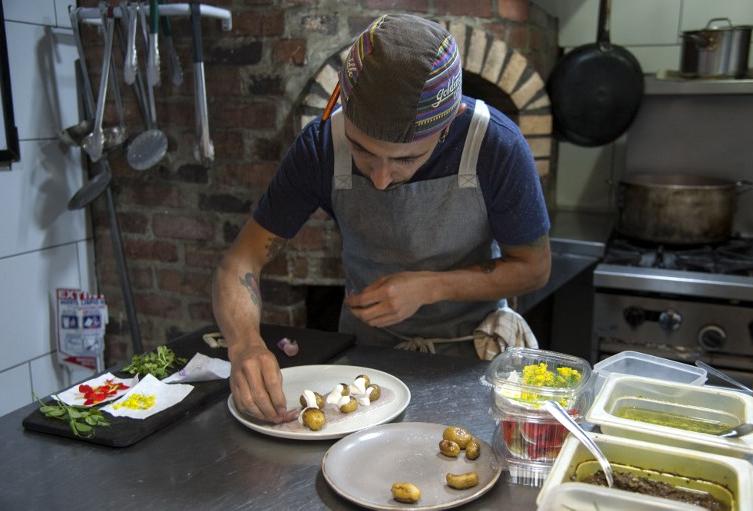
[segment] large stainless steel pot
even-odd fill
[[[740,25],[734,26],[728,18],[714,18],[709,21],[705,29],[686,31],[682,32],[682,45],[680,70],[682,74],[689,77],[716,78],[740,78],[746,75],[748,68],[748,58],[752,26],[748,25]],[[714,23],[722,21],[727,24],[715,27]]]
[[[619,184],[617,230],[627,236],[646,241],[670,244],[696,244],[720,242],[730,238],[738,193],[751,186],[749,182],[735,182],[722,179],[679,174],[651,174],[637,173],[626,176]]]

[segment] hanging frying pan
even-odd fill
[[[609,30],[610,0],[601,0],[599,7],[599,21],[597,42],[577,47],[565,55],[556,65],[548,81],[547,88],[552,105],[555,128],[559,135],[568,141],[581,146],[597,146],[606,144],[616,139],[629,127],[639,107],[643,94],[643,75],[639,62],[627,49],[610,43]]]

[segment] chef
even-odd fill
[[[275,257],[319,206],[334,218],[341,232],[346,294],[340,318],[340,331],[355,334],[358,343],[417,349],[455,355],[477,356],[471,336],[480,323],[494,317],[505,305],[504,299],[545,285],[550,273],[549,222],[536,169],[529,147],[515,124],[501,112],[462,94],[462,68],[456,40],[439,24],[406,13],[379,16],[355,41],[342,67],[330,105],[339,97],[342,107],[308,124],[292,145],[253,214],[223,258],[214,278],[213,311],[228,345],[232,367],[231,388],[237,406],[255,417],[274,422],[288,420],[278,364],[259,334],[261,304],[259,277],[264,265]]]

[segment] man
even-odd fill
[[[213,296],[214,313],[228,344],[232,366],[231,387],[236,404],[253,416],[273,422],[288,420],[277,361],[259,335],[261,298],[258,285],[260,272],[319,206],[332,215],[342,233],[346,294],[339,330],[356,334],[357,342],[387,346],[433,339],[443,352],[473,355],[473,345],[466,340],[481,321],[504,305],[504,299],[544,286],[550,272],[549,222],[532,156],[516,125],[499,112],[461,94],[462,70],[456,42],[442,26],[415,16],[392,13],[378,18],[355,42],[339,76],[342,108],[323,121],[309,123],[293,144],[254,213],[225,256],[216,274]]]

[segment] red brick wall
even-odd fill
[[[194,118],[190,28],[187,18],[174,19],[173,28],[185,75],[183,86],[175,87],[168,82],[164,55],[161,87],[156,90],[159,126],[170,139],[169,158],[162,166],[140,173],[129,168],[120,154],[109,157],[114,173],[113,186],[144,344],[147,349],[171,337],[211,322],[210,286],[212,272],[225,248],[234,238],[267,185],[285,149],[294,137],[294,110],[307,83],[326,60],[351,40],[367,23],[381,13],[395,10],[421,13],[444,21],[460,15],[465,23],[489,31],[525,55],[545,79],[556,58],[556,21],[527,0],[365,0],[346,2],[323,0],[215,0],[207,2],[233,11],[233,31],[221,32],[219,21],[203,20],[204,48],[211,135],[216,149],[216,162],[208,169],[193,161]],[[339,261],[339,235],[333,223],[319,210],[280,257],[267,268],[262,284],[265,321],[305,325],[304,284],[339,284],[341,280]],[[104,202],[98,199],[92,207],[98,282],[111,307],[111,322],[108,328],[108,361],[123,359],[130,352],[128,330],[112,253]],[[101,39],[93,28],[83,28],[90,68],[96,88],[102,47]],[[126,101],[129,129],[135,134],[144,129],[132,94],[128,90]],[[116,40],[115,58],[120,69],[120,58]],[[82,5],[96,5],[95,0],[85,0]],[[108,120],[114,121],[114,111],[108,110]]]

